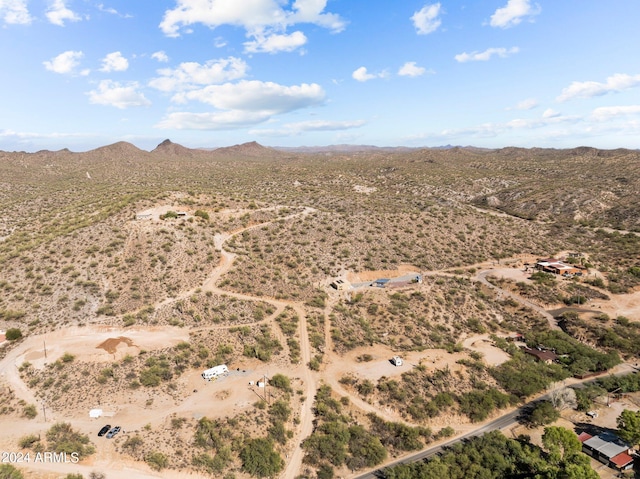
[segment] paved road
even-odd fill
[[[552,392],[549,392],[533,399],[515,410],[499,417],[492,421],[464,435],[456,437],[442,444],[421,451],[388,464],[383,467],[363,474],[352,479],[378,479],[384,477],[383,471],[388,468],[402,464],[407,464],[424,460],[430,458],[443,451],[443,449],[456,443],[474,437],[481,436],[490,431],[508,428],[514,425],[518,422],[517,418],[527,409],[537,402],[550,399]],[[610,370],[610,374],[617,376],[622,376],[636,372],[640,372],[640,369],[634,367],[626,363],[622,363],[612,370]],[[572,384],[568,384],[567,387],[583,387],[596,381],[605,375],[578,381]]]
[[[523,406],[488,423],[471,432],[453,439],[441,444],[419,452],[386,465],[384,468],[375,470],[356,477],[355,479],[377,479],[384,476],[383,471],[384,469],[402,464],[408,464],[430,458],[443,451],[443,449],[456,443],[469,438],[480,436],[488,432],[509,427],[517,423],[517,418],[522,412]]]

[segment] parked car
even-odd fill
[[[111,426],[107,424],[103,427],[102,427],[98,433],[98,436],[104,436],[111,428]]]
[[[120,426],[115,426],[117,427],[113,427],[106,435],[106,438],[111,438],[115,436],[121,429]]]

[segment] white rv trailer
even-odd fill
[[[227,365],[219,365],[212,368],[205,370],[201,375],[203,379],[209,380],[216,379],[221,376],[228,374],[229,371]]]

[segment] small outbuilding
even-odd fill
[[[403,359],[399,356],[394,356],[391,361],[393,365],[398,367],[403,365]]]
[[[349,281],[342,279],[338,279],[336,280],[330,284],[331,287],[339,291],[342,291],[347,290],[351,288],[351,285]]]

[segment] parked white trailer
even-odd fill
[[[396,366],[401,366],[403,365],[403,361],[401,357],[397,356],[394,356],[392,359],[392,363]]]
[[[212,368],[205,370],[201,375],[203,379],[209,380],[216,379],[221,376],[229,374],[229,371],[227,365],[219,365]]]

